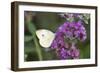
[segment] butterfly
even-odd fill
[[[40,45],[45,48],[49,48],[51,45],[55,37],[55,35],[52,31],[45,29],[40,29],[36,31],[36,36],[38,37]]]

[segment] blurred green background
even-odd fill
[[[45,12],[37,12],[29,11],[25,11],[24,14],[24,19],[25,23],[24,26],[25,24],[24,29],[24,60],[27,61],[39,61],[40,59],[39,60],[39,55],[37,54],[37,50],[39,50],[42,58],[41,60],[58,60],[58,59],[54,51],[48,50],[51,48],[45,48],[41,47],[38,41],[39,41],[35,34],[35,31],[39,29],[47,29],[53,32],[55,32],[59,26],[63,24],[66,20],[67,19],[63,18],[59,15],[61,13]],[[80,50],[80,59],[85,59],[90,58],[90,19],[87,19],[85,16],[84,18],[84,25],[86,29],[87,33],[87,40],[86,38],[85,42],[78,42],[78,47]],[[88,13],[87,15],[89,15]],[[39,49],[36,49],[37,48]]]

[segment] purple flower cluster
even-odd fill
[[[51,46],[51,48],[55,49],[58,48],[63,48],[65,46],[64,37],[64,33],[63,33],[59,31],[57,31],[55,37],[55,38],[52,43]]]
[[[69,39],[71,41],[74,39],[78,40],[83,41],[86,39],[86,31],[84,26],[83,26],[81,21],[75,22],[67,22],[69,21],[66,22],[58,28],[57,32],[56,33],[55,39],[53,41],[51,45],[51,48],[56,50],[57,56],[61,59],[72,59],[79,58],[79,49],[77,49],[76,44],[73,42],[72,41],[69,45],[69,43],[65,41],[65,39]]]
[[[66,22],[62,25],[60,26],[58,30],[66,35],[66,37],[70,39],[70,40],[73,39],[77,39],[81,41],[84,41],[86,38],[86,31],[84,26],[83,26],[81,21],[77,21],[79,22]]]
[[[79,54],[79,49],[77,49],[75,45],[70,46],[72,47],[66,48],[61,48],[57,49],[57,53],[59,58],[62,59],[75,59],[79,58],[80,52]]]

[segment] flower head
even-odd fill
[[[60,26],[55,34],[55,38],[52,43],[51,46],[52,49],[55,49],[57,54],[60,59],[75,59],[79,58],[80,52],[78,48],[77,49],[75,42],[73,45],[74,40],[73,43],[72,41],[73,39],[82,41],[82,42],[86,39],[87,35],[86,34],[86,30],[84,26],[83,25],[82,21],[80,21],[74,22],[76,21],[70,22],[66,21],[65,23],[64,21],[64,24]],[[70,43],[64,40],[69,39],[67,40],[71,41],[71,43],[69,45],[68,43]],[[67,43],[67,46],[66,45]]]
[[[77,46],[76,48],[75,43],[72,43],[71,48],[70,46],[69,54],[73,60],[74,59],[79,58],[80,52],[79,54],[79,49],[77,49]]]
[[[63,33],[66,37],[66,38],[70,39],[74,38],[80,40],[80,41],[84,41],[86,38],[86,32],[85,28],[82,23],[83,22],[80,21],[76,22],[66,22],[62,25],[60,26],[58,30]]]
[[[77,49],[77,48],[74,44],[73,46],[73,42],[70,47],[66,48],[65,47],[57,49],[57,52],[56,52],[60,59],[78,59],[80,54],[79,49]]]
[[[52,45],[51,43],[51,48],[55,49],[56,48],[60,48],[64,47],[65,43],[64,40],[64,36],[62,32],[57,32],[54,40],[53,41]]]
[[[64,48],[62,48],[58,50],[57,53],[60,59],[68,59],[69,57],[68,53],[67,55],[67,50]]]

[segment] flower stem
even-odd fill
[[[37,56],[38,54],[39,61],[43,60],[41,48],[38,42],[36,35],[36,29],[35,25],[32,21],[33,16],[31,15],[33,14],[28,13],[26,16],[26,22],[29,32],[32,34],[33,38],[36,48]]]
[[[38,57],[40,61],[43,60],[41,49],[38,43],[36,36],[32,37],[34,38],[34,42],[36,46],[36,50]]]
[[[33,37],[34,42],[36,47],[36,51],[39,59],[39,61],[43,60],[41,48],[38,42],[36,35],[36,27],[34,26],[34,22],[33,24],[30,20],[28,23],[27,21],[27,25],[28,29],[32,35]]]

